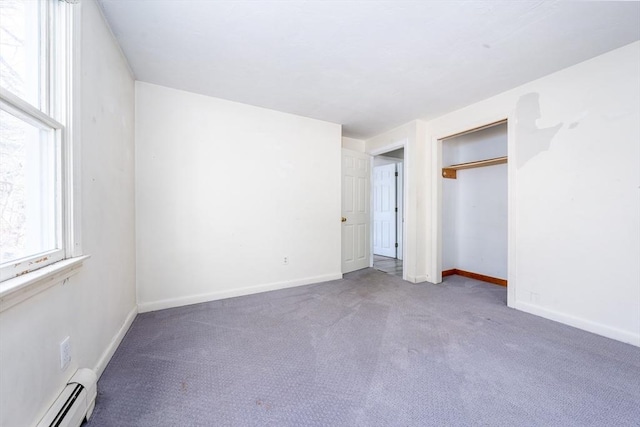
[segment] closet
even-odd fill
[[[456,274],[505,286],[507,285],[507,125],[505,121],[481,129],[444,139],[442,151],[443,156],[442,183],[442,269],[443,277]]]

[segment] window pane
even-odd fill
[[[0,111],[0,263],[14,261],[27,256],[32,256],[58,247],[57,243],[56,162],[57,153],[53,130],[43,130],[11,115],[4,111]]]
[[[40,2],[31,0],[0,0],[0,86],[6,89],[40,109],[41,40],[40,35]]]

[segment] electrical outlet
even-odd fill
[[[68,366],[71,361],[71,356],[70,337],[66,337],[60,344],[60,360],[61,370],[65,370]]]
[[[283,263],[284,265],[288,265],[289,261],[289,259],[286,255],[283,259]]]

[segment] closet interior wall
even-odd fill
[[[455,269],[507,280],[507,163],[495,165],[459,170],[456,179],[442,179],[443,191],[442,210],[442,271]],[[443,140],[443,166],[453,165],[507,156],[507,124],[503,123],[495,126],[459,136]]]

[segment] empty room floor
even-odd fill
[[[138,316],[101,377],[96,408],[88,426],[488,426],[637,426],[640,415],[640,349],[505,307],[507,289],[454,275],[441,285],[413,284],[371,268],[350,273],[341,280],[147,313]]]
[[[399,259],[388,257],[383,256],[374,254],[374,261],[373,268],[377,270],[382,271],[386,273],[402,277],[403,273],[403,261]]]

